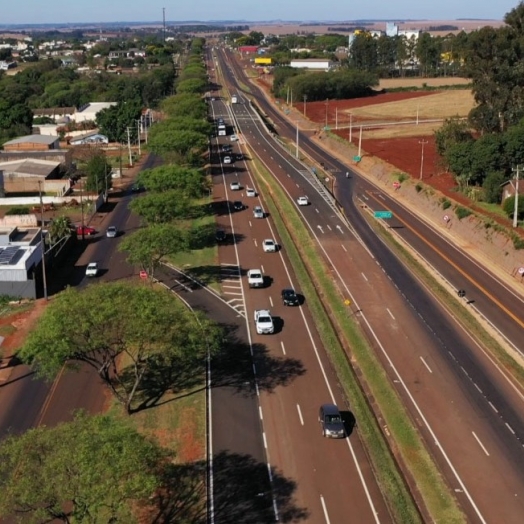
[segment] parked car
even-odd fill
[[[257,334],[270,334],[274,333],[274,325],[272,317],[269,310],[255,310],[254,314],[254,318],[256,329]]]
[[[225,241],[227,236],[225,231],[222,229],[217,229],[216,232],[215,236],[217,241],[220,242],[221,242]]]
[[[233,209],[236,211],[240,211],[244,209],[244,204],[240,201],[234,201],[233,204]]]
[[[76,227],[76,234],[79,236],[83,236],[81,235],[88,236],[94,235],[96,234],[96,230],[92,227],[80,225]]]
[[[225,144],[220,146],[220,151],[223,153],[230,153],[232,150],[232,146],[229,144]]]
[[[236,134],[232,134],[230,137],[230,141],[232,142],[237,141],[239,140],[237,135]]]
[[[307,196],[302,196],[297,199],[298,206],[305,206],[309,205],[309,201]]]
[[[259,206],[255,206],[253,210],[253,214],[254,218],[264,218],[264,213],[263,209]]]
[[[246,188],[246,196],[249,197],[257,197],[255,189],[251,188],[247,187],[249,188]]]
[[[282,290],[281,294],[282,300],[284,306],[295,306],[299,305],[299,299],[294,289],[290,288],[287,288]]]
[[[346,438],[346,433],[343,421],[341,415],[337,406],[333,404],[325,404],[320,407],[319,414],[319,422],[321,425],[323,437],[332,438]]]
[[[241,189],[240,183],[236,181],[234,181],[230,183],[230,189],[233,191],[237,191]]]
[[[87,265],[86,270],[86,277],[96,277],[98,274],[98,263],[96,262],[92,262]]]
[[[226,164],[231,164],[232,162],[232,158],[229,156],[225,156],[223,160],[223,163]]]
[[[118,232],[116,227],[114,226],[109,226],[106,231],[106,237],[110,238],[114,238],[116,237]]]
[[[272,252],[276,252],[277,250],[277,245],[273,239],[264,239],[262,244],[263,246],[263,251],[267,253]]]

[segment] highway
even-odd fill
[[[446,310],[389,251],[363,220],[353,198],[365,192],[356,173],[348,182],[342,175],[338,181],[338,198],[344,206],[352,228],[347,227],[322,195],[318,194],[304,175],[304,166],[283,152],[268,134],[243,95],[244,103],[231,106],[241,135],[264,161],[293,199],[306,192],[313,204],[300,210],[334,272],[340,288],[358,307],[362,324],[412,415],[471,522],[519,522],[524,511],[521,501],[523,482],[522,436],[524,429],[521,413],[523,392],[488,357],[449,315]],[[309,142],[307,135],[300,135],[301,145],[313,156],[340,173],[349,169]],[[295,131],[261,96],[256,101],[278,126],[278,131],[294,139]],[[221,69],[232,92],[242,92],[232,73],[243,75],[230,54],[220,55],[227,65]],[[432,243],[430,233],[424,233],[425,256],[435,264],[427,243]],[[471,276],[486,286],[483,272],[472,266]],[[368,185],[368,192],[380,193],[384,204],[387,195]],[[442,252],[450,258],[451,249],[447,246]],[[410,216],[409,223],[413,226],[416,220]]]

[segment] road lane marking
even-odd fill
[[[300,420],[302,427],[304,424],[304,422],[301,411],[299,404],[297,404],[297,409]]]
[[[327,524],[330,524],[330,521],[326,506],[324,499],[322,495],[320,495],[321,504],[323,509],[325,519]]]
[[[490,456],[484,445],[482,443],[478,437],[473,430],[472,433],[474,437],[478,443],[479,445],[487,456]]]
[[[316,207],[315,210],[318,214],[319,212],[319,211]]]
[[[432,370],[431,369],[425,360],[421,355],[420,358],[423,363],[430,373],[432,373]]]
[[[257,248],[258,246],[256,239],[254,239],[254,243]]]
[[[252,227],[252,224],[250,220],[249,222],[249,226]]]
[[[488,401],[489,404],[493,410],[497,413],[498,413],[498,411],[492,403],[491,401]]]
[[[368,279],[364,273],[362,272],[361,274],[366,281],[368,282]]]
[[[331,232],[332,230],[332,228],[328,225],[330,224],[326,224],[326,226]]]
[[[264,273],[265,272],[264,267],[265,266],[261,265],[261,272]]]
[[[299,184],[297,182],[296,184],[297,188],[300,188]]]
[[[506,426],[510,431],[514,436],[515,434],[515,432],[511,426],[506,422],[505,424]]]
[[[341,246],[344,251],[347,252],[347,250],[343,244]]]
[[[482,389],[475,383],[473,383],[477,390],[482,394],[483,394]]]
[[[37,420],[36,427],[39,427],[42,423],[42,422],[54,396],[60,380],[66,369],[66,365],[63,365],[59,373],[54,381],[45,401],[41,409]]]
[[[262,432],[264,447],[267,451],[267,443],[266,436],[265,432]]]
[[[269,300],[271,307],[273,307],[273,302],[271,297],[270,295]]]
[[[263,414],[261,406],[259,406],[259,416],[260,420],[263,420]]]
[[[392,313],[389,308],[386,308],[386,309],[393,320],[395,320],[395,318],[393,314]]]
[[[281,341],[281,345],[282,349],[284,355],[286,355],[286,351],[285,349],[284,342]]]

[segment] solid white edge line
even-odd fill
[[[482,443],[474,431],[472,431],[472,434],[481,448],[488,457],[490,456],[490,455],[483,444]]]
[[[322,495],[320,495],[320,499],[322,507],[324,514],[325,519],[327,524],[330,524],[329,514],[328,514],[326,505],[324,499]]]

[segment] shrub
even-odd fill
[[[403,173],[399,173],[398,176],[398,182],[402,183],[403,182],[407,180],[409,178],[407,174]]]
[[[512,240],[513,240],[513,245],[516,250],[519,250],[524,249],[524,239],[516,235],[515,235]]]
[[[23,215],[30,214],[30,208],[26,206],[14,206],[8,210],[5,214],[8,215]]]
[[[442,209],[445,210],[451,207],[451,201],[446,198],[443,198],[441,202],[442,204]]]
[[[460,220],[469,216],[473,213],[472,212],[471,210],[461,206],[457,206],[455,210],[455,213],[458,219]]]
[[[420,193],[421,192],[423,188],[421,184],[417,183],[415,186],[415,189],[417,193]]]
[[[515,196],[511,196],[504,200],[503,205],[503,209],[506,214],[509,218],[513,218],[514,212],[515,200]],[[518,198],[518,203],[517,218],[521,220],[524,216],[524,198]]]

